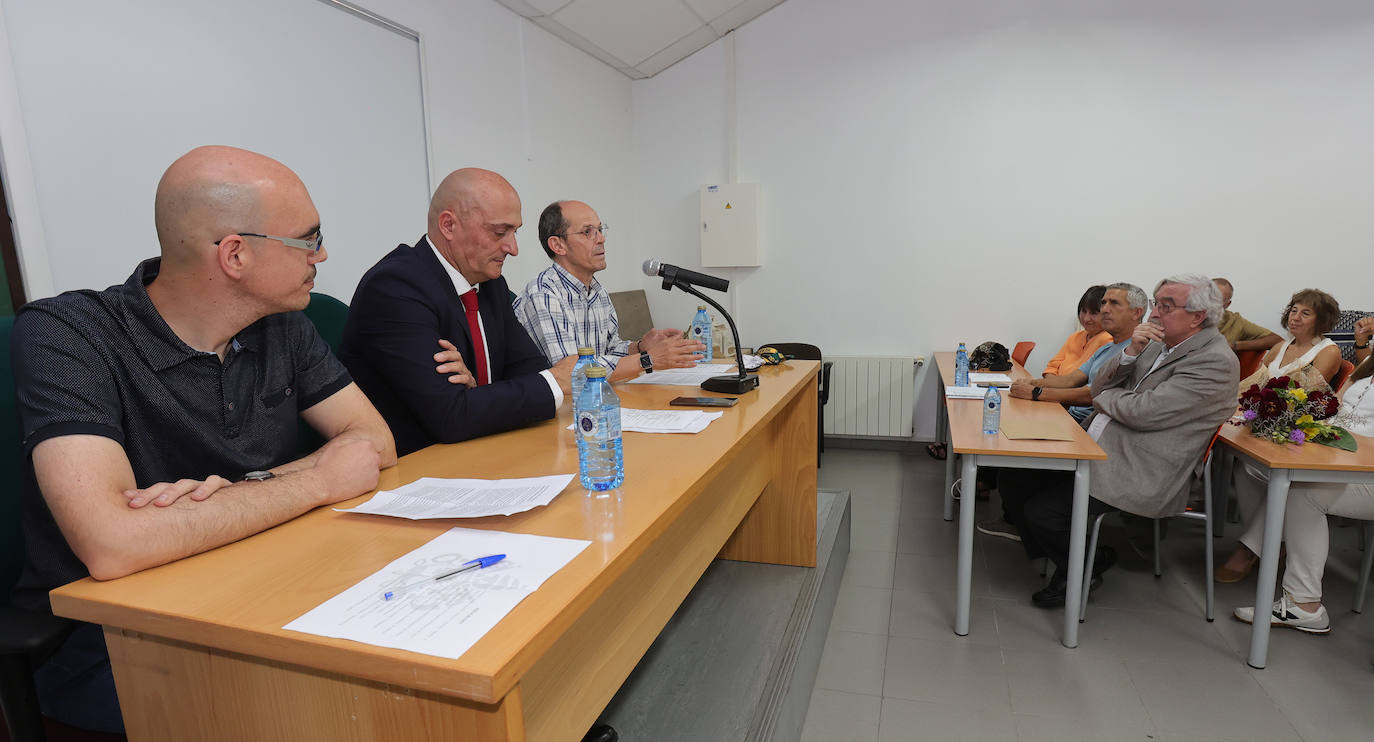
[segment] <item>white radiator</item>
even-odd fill
[[[824,431],[825,435],[911,438],[913,429],[914,385],[915,361],[913,357],[826,356],[825,360],[834,362],[829,389],[829,401],[826,406]]]

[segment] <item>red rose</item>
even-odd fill
[[[1287,405],[1281,400],[1276,397],[1263,399],[1257,407],[1256,411],[1261,418],[1268,419],[1278,417],[1287,411]]]

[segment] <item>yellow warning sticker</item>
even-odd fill
[[[732,206],[728,201],[724,209],[732,209]]]

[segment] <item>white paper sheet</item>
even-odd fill
[[[286,625],[284,629],[457,659],[528,595],[582,551],[590,541],[458,528],[454,528],[404,556]],[[449,572],[466,561],[497,553],[507,554],[505,560],[488,568],[469,571],[430,585],[409,589],[391,600],[383,600],[383,592]]]
[[[398,517],[414,520],[441,518],[469,518],[514,514],[548,504],[573,480],[574,474],[561,474],[541,477],[495,480],[422,478],[395,490],[379,492],[368,501],[351,509],[334,508],[339,512],[365,513]]]
[[[669,385],[698,386],[704,381],[714,376],[723,375],[735,372],[736,367],[733,363],[729,364],[703,363],[690,368],[656,370],[652,373],[642,375],[628,382],[632,384],[646,384]]]
[[[698,433],[704,430],[710,422],[722,416],[723,412],[706,412],[698,410],[683,411],[649,410],[621,408],[621,427],[624,432],[659,433]],[[566,429],[573,430],[575,425],[570,424]]]
[[[987,390],[985,387],[972,386],[961,387],[957,386],[945,386],[945,395],[947,399],[974,399],[981,400],[985,397]]]
[[[989,384],[996,384],[1010,386],[1012,379],[1008,374],[1000,373],[970,372],[969,377],[970,383],[975,385],[980,383]]]

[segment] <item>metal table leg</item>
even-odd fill
[[[960,512],[957,568],[957,595],[956,600],[955,633],[960,636],[966,636],[969,632],[969,625],[971,594],[971,574],[973,547],[975,498],[971,491],[960,498]],[[963,460],[962,473],[963,481],[967,483],[975,481],[977,469],[977,455],[966,455]],[[950,459],[954,458],[951,451]]]
[[[1264,532],[1254,606],[1255,611],[1248,663],[1253,668],[1262,669],[1266,666],[1268,643],[1270,631],[1270,612],[1274,597],[1287,496],[1290,484],[1290,471],[1285,469],[1271,469],[1269,474]]]

